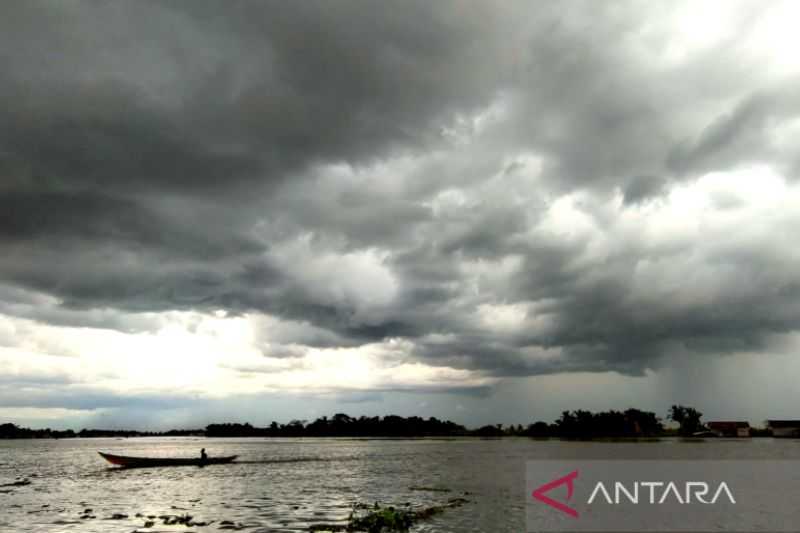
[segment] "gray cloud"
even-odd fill
[[[190,396],[176,396],[153,394],[118,394],[103,390],[85,386],[68,388],[58,387],[59,383],[40,379],[37,384],[46,386],[46,388],[26,388],[22,390],[12,382],[10,386],[4,383],[0,384],[0,406],[5,407],[63,408],[72,410],[123,409],[150,409],[156,411],[162,409],[171,409],[190,406],[197,403],[197,399]]]
[[[745,96],[730,110],[717,117],[702,130],[695,140],[687,140],[675,146],[668,158],[669,165],[679,172],[694,171],[707,171],[728,167],[745,162],[770,160],[785,167],[790,178],[796,178],[790,166],[795,153],[785,153],[778,147],[773,146],[770,132],[784,126],[786,122],[795,119],[800,113],[800,100],[797,81],[793,80],[778,87],[766,87]]]
[[[800,283],[783,241],[731,243],[732,250],[696,239],[664,244],[615,231],[616,215],[603,207],[619,192],[625,210],[657,205],[673,185],[693,182],[701,173],[765,161],[794,180],[799,155],[771,138],[799,115],[796,81],[759,79],[758,60],[738,57],[734,41],[725,41],[678,62],[658,61],[669,36],[639,37],[652,14],[644,4],[544,6],[414,2],[388,6],[346,2],[236,3],[221,16],[215,3],[30,3],[0,7],[0,96],[10,103],[0,111],[0,281],[19,290],[2,292],[1,312],[49,323],[143,331],[154,326],[135,314],[180,309],[262,312],[291,324],[266,329],[259,346],[270,357],[293,356],[296,346],[349,346],[399,336],[414,342],[413,356],[432,364],[474,369],[501,376],[603,370],[640,374],[681,348],[701,354],[759,349],[773,334],[800,329],[795,300]],[[560,197],[584,193],[578,209],[600,234],[624,242],[586,260],[598,238],[546,234],[540,227]],[[527,305],[521,331],[488,326],[479,321],[481,306]],[[674,269],[705,282],[706,291],[676,288]],[[27,290],[54,296],[59,302],[45,310],[25,301]],[[786,232],[795,219],[773,220],[775,233]],[[740,204],[720,196],[718,205],[734,211]],[[747,30],[746,10],[737,23]]]

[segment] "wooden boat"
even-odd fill
[[[209,457],[205,459],[197,458],[156,458],[138,457],[122,456],[99,452],[98,454],[112,464],[127,468],[155,467],[178,466],[202,466],[214,464],[226,464],[231,463],[239,456]]]

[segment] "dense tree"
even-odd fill
[[[541,438],[548,437],[554,434],[554,430],[552,429],[550,425],[545,422],[541,421],[537,421],[527,427],[524,434],[527,436]]]
[[[688,436],[702,429],[702,422],[701,424],[702,413],[694,408],[680,405],[671,405],[668,415],[668,419],[672,420],[680,425],[679,434],[684,436]]]
[[[652,412],[631,408],[624,411],[611,410],[594,413],[587,410],[564,411],[552,425],[540,420],[527,426],[495,424],[487,425],[471,431],[456,423],[431,417],[426,419],[418,416],[405,417],[394,415],[355,418],[343,413],[337,413],[330,417],[323,416],[309,423],[303,420],[294,420],[285,425],[273,421],[268,427],[256,427],[248,423],[224,423],[210,424],[203,430],[174,430],[158,433],[121,430],[84,429],[76,433],[72,430],[58,431],[49,429],[33,430],[19,427],[10,423],[0,424],[0,438],[130,437],[143,436],[171,436],[204,435],[211,437],[390,437],[465,436],[470,435],[487,437],[522,436],[541,438],[553,437],[573,439],[645,437],[664,434],[664,428],[659,418]],[[702,429],[701,418],[703,414],[691,407],[672,405],[667,418],[680,424],[680,435],[689,435]]]
[[[596,413],[584,410],[564,411],[551,430],[551,434],[559,437],[573,439],[586,439],[604,437],[614,438],[619,437],[642,437],[658,435],[663,431],[663,426],[654,413],[631,408],[623,412],[613,410]],[[542,432],[546,428],[539,426],[537,431]]]
[[[463,435],[467,433],[464,427],[449,421],[441,421],[433,417],[426,419],[414,416],[406,418],[394,415],[382,417],[366,417],[354,418],[341,412],[330,418],[323,416],[308,424],[304,421],[295,420],[285,425],[280,425],[274,422],[267,428],[255,428],[247,424],[211,424],[206,429],[206,435],[211,437],[226,436],[301,437],[397,437],[446,436]]]

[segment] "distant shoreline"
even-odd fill
[[[352,417],[341,412],[329,418],[325,416],[310,422],[296,420],[283,425],[273,421],[268,427],[257,427],[247,423],[221,423],[211,424],[202,429],[173,429],[166,431],[149,431],[106,429],[59,430],[22,428],[12,423],[0,424],[0,439],[134,438],[139,437],[221,437],[225,438],[316,437],[404,439],[413,438],[493,438],[516,437],[578,441],[629,441],[640,442],[672,437],[694,438],[717,437],[727,438],[768,437],[774,436],[769,428],[752,428],[745,422],[709,422],[707,426],[701,422],[702,413],[692,408],[673,405],[667,418],[680,425],[676,428],[666,427],[655,413],[631,408],[624,411],[607,411],[595,413],[583,410],[564,411],[559,419],[552,423],[540,421],[525,426],[496,424],[470,429],[448,420],[440,420],[434,417],[424,418],[418,416],[404,417],[393,415],[369,417]],[[721,424],[747,426],[745,434],[728,434],[713,430]]]
[[[755,439],[785,439],[771,435],[754,435],[750,437],[686,437],[674,434],[667,434],[656,437],[595,437],[581,438],[559,437],[529,437],[522,435],[501,435],[490,437],[471,434],[461,435],[415,435],[391,437],[376,435],[347,436],[343,435],[315,436],[280,436],[274,437],[240,436],[175,435],[148,434],[142,435],[135,435],[124,437],[97,435],[86,437],[77,435],[73,437],[0,437],[0,441],[5,440],[104,440],[159,439],[167,438],[182,439],[251,439],[255,440],[282,439],[310,439],[363,440],[383,440],[387,441],[402,440],[437,440],[441,441],[474,440],[526,440],[531,441],[622,443],[632,443],[663,442],[667,440],[678,440],[684,442],[727,441],[745,441]]]

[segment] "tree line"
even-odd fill
[[[470,429],[450,421],[433,418],[425,419],[415,416],[405,418],[393,415],[382,417],[354,417],[341,413],[330,417],[324,416],[311,422],[295,420],[287,424],[273,423],[266,427],[255,427],[249,424],[232,423],[212,424],[206,427],[205,434],[209,437],[414,437],[437,436],[467,436],[490,437],[518,436],[540,438],[588,439],[601,438],[653,437],[671,435],[688,436],[704,428],[700,421],[703,414],[691,407],[673,405],[666,417],[679,425],[678,430],[667,430],[659,417],[653,412],[631,408],[624,411],[609,410],[595,413],[587,410],[563,411],[559,419],[551,423],[540,421],[525,426],[496,424]]]
[[[551,423],[540,421],[525,426],[496,424],[470,429],[448,420],[442,420],[432,417],[426,419],[418,416],[405,417],[393,415],[381,417],[352,417],[343,413],[322,417],[310,422],[295,420],[285,424],[274,422],[265,427],[255,427],[248,423],[217,423],[208,425],[205,429],[183,430],[172,430],[164,432],[146,432],[123,430],[84,429],[77,432],[70,430],[60,431],[47,429],[37,430],[22,428],[10,423],[0,424],[0,438],[59,438],[172,436],[243,437],[447,437],[466,436],[489,437],[519,436],[523,437],[577,439],[654,437],[672,435],[689,436],[704,429],[701,412],[691,407],[672,405],[666,418],[678,424],[678,429],[667,429],[660,418],[653,412],[631,408],[624,411],[613,410],[597,412],[585,410],[564,411],[558,419]]]
[[[40,429],[23,428],[11,423],[2,423],[0,427],[0,439],[54,439],[112,437],[118,438],[164,436],[202,436],[206,433],[202,429],[190,430],[171,430],[163,432],[157,432],[126,430],[94,429],[84,429],[77,431],[70,429],[66,430]]]
[[[206,427],[206,435],[210,437],[245,436],[274,437],[329,437],[333,436],[352,437],[394,437],[455,436],[468,435],[469,431],[463,426],[447,420],[440,420],[434,417],[426,419],[417,416],[405,417],[390,415],[382,417],[352,417],[342,412],[331,417],[324,416],[309,423],[296,420],[286,424],[279,424],[273,421],[270,426],[261,428],[254,427],[249,424],[212,424]]]

